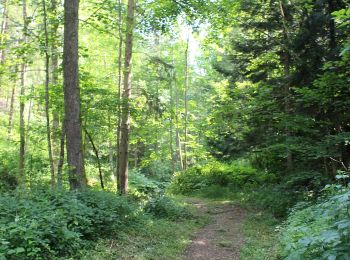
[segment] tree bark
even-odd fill
[[[51,137],[50,116],[49,106],[50,102],[49,97],[49,85],[50,81],[49,70],[50,63],[49,46],[49,37],[48,33],[47,16],[46,0],[42,0],[42,4],[44,19],[45,44],[45,108],[47,137],[48,151],[50,167],[51,177],[51,186],[53,187],[56,185],[55,172],[53,160],[52,147]]]
[[[173,91],[175,83],[175,79],[174,75],[175,75],[174,69],[172,69],[171,72],[170,94],[170,115],[169,142],[171,159],[172,171],[174,174],[176,170],[176,161],[175,156],[173,143],[174,131],[174,102]]]
[[[121,0],[118,0],[118,9],[119,7],[118,14],[119,23],[118,30],[119,37],[118,58],[118,88],[117,92],[118,98],[118,105],[117,110],[118,108],[117,114],[118,112],[117,119],[117,156],[118,154],[116,165],[116,170],[115,174],[117,181],[117,188],[119,191],[121,190],[119,168],[119,157],[121,130],[121,97],[122,75],[122,51],[123,43],[122,22],[122,4]]]
[[[0,34],[0,44],[1,48],[0,55],[0,64],[3,65],[4,65],[5,60],[6,50],[5,48],[2,48],[4,43],[4,34],[6,34],[8,29],[8,0],[5,0],[3,4],[3,18],[1,23]]]
[[[64,94],[66,129],[66,136],[67,158],[69,170],[69,177],[70,187],[72,190],[81,189],[86,185],[86,180],[84,168],[84,160],[82,146],[82,133],[80,112],[80,98],[79,79],[78,56],[78,39],[79,21],[78,17],[79,11],[79,0],[64,0],[64,10],[65,14],[64,21],[64,47],[63,54],[64,76]]]
[[[62,121],[62,126],[60,142],[60,153],[59,160],[57,168],[57,182],[59,187],[63,186],[62,185],[62,173],[64,161],[65,149],[65,140],[66,136],[65,125],[65,120]]]
[[[13,125],[13,121],[14,105],[15,100],[16,86],[16,82],[13,82],[14,84],[12,88],[11,95],[10,103],[9,114],[8,131],[8,139],[10,139],[11,134]]]
[[[286,43],[289,43],[290,39],[289,38],[289,34],[287,25],[288,19],[287,19],[285,6],[283,5],[282,1],[279,1],[283,27],[283,33],[285,44],[282,51],[281,58],[283,64],[285,81],[284,84],[284,111],[287,116],[291,115],[290,84],[290,70],[291,56],[290,52]],[[291,135],[291,131],[287,121],[285,127],[286,144],[287,148],[286,151],[286,162],[287,170],[291,170],[293,167],[293,156],[291,151],[289,147],[289,142]],[[288,121],[290,120],[285,120]]]
[[[188,36],[185,54],[185,99],[185,128],[184,147],[184,152],[183,169],[186,170],[188,165],[187,151],[188,137],[188,98],[189,78],[189,36]]]
[[[58,84],[59,78],[58,80],[59,57],[58,53],[59,53],[57,41],[58,41],[58,24],[57,18],[58,20],[57,9],[57,0],[51,0],[51,4],[48,9],[50,14],[53,18],[51,20],[50,33],[52,38],[51,43],[51,71],[52,85],[55,86]],[[60,137],[62,134],[59,130],[60,120],[60,116],[59,111],[55,110],[53,112],[52,125],[54,132],[53,131],[52,145],[53,157],[54,167],[57,168],[57,173],[58,171],[60,156]]]
[[[125,195],[128,191],[128,168],[129,146],[130,122],[130,104],[129,100],[131,96],[132,78],[131,68],[132,62],[133,40],[134,20],[135,8],[135,4],[134,0],[128,0],[128,12],[126,28],[125,56],[124,75],[124,84],[122,104],[121,119],[121,132],[119,154],[119,165],[120,187],[120,192]]]
[[[21,77],[20,100],[20,127],[19,125],[20,131],[20,138],[19,161],[19,178],[20,182],[24,182],[25,172],[25,131],[26,133],[25,126],[24,114],[25,106],[24,96],[25,94],[25,81],[26,63],[25,61],[26,57],[23,57],[23,59],[21,67]],[[23,42],[25,43],[27,40],[27,32],[28,28],[27,21],[27,2],[28,1],[24,0],[22,1],[23,29]]]
[[[178,161],[180,165],[181,170],[183,170],[183,169],[182,150],[180,137],[179,122],[178,108],[179,106],[179,97],[178,88],[176,82],[176,74],[174,74],[174,80],[173,78],[175,85],[174,83],[175,93],[175,125],[176,143],[177,151]]]

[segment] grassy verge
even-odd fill
[[[115,239],[100,239],[93,250],[83,251],[80,252],[80,258],[85,260],[106,259],[181,259],[182,255],[190,241],[192,234],[207,223],[207,219],[205,217],[197,216],[184,220],[172,220],[164,218],[145,217],[138,223],[134,223],[133,227],[129,227],[125,230],[121,231]]]
[[[278,259],[278,246],[277,248],[278,241],[277,232],[275,231],[276,227],[279,223],[273,216],[265,212],[252,212],[245,223],[243,229],[246,241],[244,246],[241,251],[241,258],[244,260],[248,260],[252,259],[257,260],[265,260]]]

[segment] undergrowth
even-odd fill
[[[281,237],[284,257],[291,260],[296,259],[350,259],[350,188],[342,188],[333,195],[321,199],[317,204],[300,204],[294,208],[284,226]]]
[[[171,238],[170,233],[176,233],[183,226],[190,230],[195,225],[196,221],[186,223],[191,217],[191,211],[181,204],[170,198],[163,196],[151,199],[146,204],[135,197],[121,197],[111,192],[87,190],[80,192],[69,192],[65,190],[39,189],[35,190],[19,190],[2,194],[0,198],[0,259],[78,259],[84,256],[81,252],[96,251],[96,246],[104,241],[113,241],[116,247],[130,243],[130,250],[133,246],[133,236],[138,237],[139,241],[134,246],[139,249],[141,253],[150,249],[145,245],[153,246],[158,251],[160,247],[165,248],[163,242],[166,241],[165,237],[169,235],[169,244],[175,242],[179,245],[170,252],[178,252],[186,239],[186,232],[182,232]],[[144,241],[141,239],[148,239],[154,234],[153,240]],[[141,248],[143,243],[145,247]]]

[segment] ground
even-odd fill
[[[243,209],[229,202],[213,202],[209,203],[196,199],[190,199],[189,202],[190,203],[197,207],[199,215],[209,215],[211,219],[210,223],[195,234],[192,241],[185,251],[185,259],[187,260],[196,259],[211,260],[232,259],[230,260],[240,259],[240,251],[244,243],[244,236],[242,230],[243,224],[248,213]]]

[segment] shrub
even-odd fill
[[[288,259],[350,259],[350,215],[349,211],[350,207],[350,188],[339,191],[336,195],[324,199],[313,205],[304,206],[306,204],[300,205],[292,211],[282,232],[282,241],[284,256]]]
[[[204,188],[213,185],[218,185],[224,187],[229,186],[242,188],[243,187],[255,187],[267,181],[271,182],[274,178],[273,174],[268,174],[263,172],[259,172],[248,165],[239,165],[234,163],[230,164],[221,163],[221,162],[214,161],[203,166],[197,166],[176,174],[173,179],[170,189],[173,193],[182,194],[187,194]]]
[[[137,206],[126,198],[119,197],[114,194],[105,192],[89,191],[78,193],[62,191],[40,190],[31,192],[22,190],[14,193],[3,194],[0,198],[0,258],[11,259],[50,259],[58,257],[66,257],[74,255],[80,248],[89,245],[89,242],[98,238],[116,234],[117,231],[134,218],[137,217]]]
[[[159,195],[164,189],[165,188],[164,183],[148,178],[137,170],[133,170],[130,174],[129,182],[131,187],[131,193],[136,197],[142,199],[149,199],[150,197]]]
[[[191,214],[187,208],[177,203],[172,199],[166,196],[159,196],[149,200],[147,204],[145,206],[145,212],[151,214],[156,217],[161,218],[165,218],[173,220],[178,220],[191,217]]]

